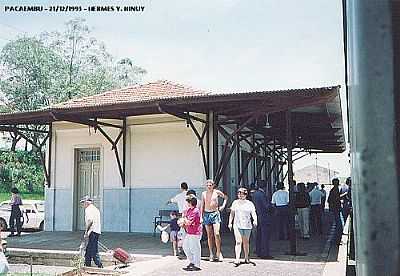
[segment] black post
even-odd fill
[[[49,146],[48,151],[48,172],[49,178],[46,180],[48,181],[47,185],[49,189],[51,185],[51,172],[52,154],[52,122],[50,122],[49,127],[49,134],[48,143]]]
[[[123,134],[122,133],[123,145],[123,160],[122,164],[123,168],[122,182],[124,188],[126,185],[126,143],[127,127],[126,118],[127,117],[123,118],[123,123],[122,130],[121,130]]]
[[[290,110],[286,110],[286,127],[287,149],[287,160],[288,172],[289,194],[289,238],[290,248],[289,255],[298,255],[297,250],[296,238],[295,225],[295,215],[294,196],[295,198],[294,189],[293,174],[292,151],[292,131],[291,118],[291,114]]]
[[[236,135],[236,140],[238,141],[236,145],[237,165],[237,178],[236,182],[238,183],[239,178],[240,180],[241,170],[241,154],[239,134],[238,132]],[[239,123],[236,124],[236,129],[239,129]]]

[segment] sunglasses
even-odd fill
[[[248,195],[247,194],[247,192],[239,191],[238,190],[238,194]]]

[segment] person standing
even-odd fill
[[[270,242],[272,217],[271,216],[272,207],[268,200],[265,192],[264,187],[260,187],[256,186],[252,196],[252,199],[255,206],[257,216],[257,220],[258,224],[257,223],[256,240],[256,252],[257,256],[263,259],[272,259],[272,256],[270,254]]]
[[[179,214],[182,216],[184,212],[187,207],[186,198],[188,190],[188,185],[186,182],[182,182],[180,185],[181,192],[174,196],[174,197],[167,201],[167,204],[173,203],[177,204]],[[185,259],[186,257],[184,254],[182,247],[182,243],[178,241],[178,248],[177,246],[178,254],[178,258],[181,259]],[[185,230],[183,229],[182,229],[181,233]]]
[[[228,197],[222,192],[217,189],[215,184],[213,180],[207,180],[205,184],[206,184],[206,191],[202,192],[202,196],[201,213],[203,217],[203,222],[206,228],[208,243],[209,250],[210,254],[209,261],[223,261],[223,257],[221,252],[221,248],[220,225],[221,221],[220,212],[225,208],[227,201]],[[220,207],[218,204],[218,198],[220,197],[224,199],[223,203]],[[216,249],[216,256],[213,253],[214,242]]]
[[[349,176],[346,180],[346,184],[340,189],[340,195],[342,202],[342,209],[341,211],[344,223],[346,223],[347,218],[350,213],[352,208],[351,189],[351,179]]]
[[[181,192],[166,202],[168,203],[166,204],[175,203],[177,204],[179,213],[182,214],[186,207],[186,196],[188,189],[188,185],[186,182],[182,182],[180,185]]]
[[[323,210],[325,210],[326,198],[326,192],[325,188],[324,190],[325,186],[324,184],[321,184],[321,188],[320,190],[322,194],[321,203],[321,207],[322,213],[323,215],[325,211]]]
[[[313,183],[314,187],[313,188],[309,193],[311,200],[311,223],[313,232],[318,234],[322,234],[322,219],[321,206],[322,194],[318,187],[318,183]]]
[[[306,188],[304,183],[298,183],[297,188],[298,186],[298,191],[295,196],[295,206],[297,209],[299,221],[301,237],[304,239],[309,239],[310,237],[309,224],[310,208],[310,204],[311,200],[309,195],[306,191]]]
[[[197,207],[197,198],[193,195],[187,196],[188,208],[184,214],[183,223],[181,226],[185,227],[186,233],[183,242],[183,248],[186,255],[189,261],[188,267],[183,268],[183,270],[188,271],[200,271],[201,248],[200,239],[201,241],[202,228],[200,220],[201,216],[200,211]]]
[[[178,215],[176,211],[172,211],[170,214],[170,219],[171,219],[169,223],[170,231],[170,240],[172,244],[173,250],[173,255],[176,256],[177,256],[178,242],[178,233],[180,229],[180,228],[178,224]]]
[[[19,190],[15,187],[14,186],[11,190],[11,194],[12,193],[10,202],[11,208],[11,213],[9,221],[10,228],[10,232],[12,232],[7,236],[11,237],[15,236],[19,236],[21,235],[22,227],[22,221],[21,223],[22,213],[19,207],[23,204],[21,198],[19,194]],[[15,228],[16,227],[17,234],[16,235],[14,234]]]
[[[85,196],[79,201],[85,209],[85,225],[86,225],[85,229],[84,238],[88,240],[86,248],[85,257],[85,266],[90,267],[92,259],[99,268],[103,268],[98,251],[98,243],[99,237],[101,233],[101,229],[100,212],[97,207],[93,204],[93,200],[89,196]]]
[[[243,246],[244,255],[245,259],[245,263],[250,263],[249,254],[249,242],[251,233],[253,226],[257,228],[257,219],[256,210],[254,204],[250,201],[246,199],[248,192],[246,188],[239,188],[238,193],[238,199],[234,200],[232,204],[229,219],[228,227],[231,231],[233,228],[236,243],[235,246],[235,259],[234,263],[236,267],[239,266],[240,262],[241,247]]]
[[[288,239],[288,234],[289,226],[288,228],[289,218],[289,210],[288,206],[289,202],[289,192],[285,190],[284,183],[282,182],[278,182],[277,184],[277,188],[278,190],[273,193],[271,202],[275,207],[277,211],[278,226],[279,238],[281,240]]]
[[[343,232],[343,227],[342,222],[340,216],[341,205],[340,198],[339,185],[339,181],[336,177],[332,180],[333,188],[330,190],[328,198],[329,209],[333,216],[335,224],[336,224],[335,239],[336,244],[340,244],[342,232]]]

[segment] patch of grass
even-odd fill
[[[21,194],[21,196],[22,200],[26,199],[27,200],[44,200],[44,194]],[[10,200],[11,196],[11,193],[0,192],[0,202]]]

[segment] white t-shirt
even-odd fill
[[[90,234],[92,231],[96,233],[101,234],[101,228],[100,215],[100,211],[92,204],[89,205],[89,206],[85,208],[85,220],[86,226],[92,221],[93,223],[89,230],[87,234]]]
[[[184,191],[178,194],[170,200],[172,203],[176,203],[178,207],[179,213],[183,213],[183,212],[186,208],[186,195],[187,191]]]
[[[285,190],[278,190],[273,193],[271,203],[276,205],[277,206],[283,206],[288,205],[289,201],[289,192]]]
[[[253,203],[251,201],[247,200],[243,200],[237,199],[238,200],[234,200],[231,206],[231,212],[234,212],[234,223],[233,221],[234,226],[235,226],[240,229],[252,229],[251,217],[252,217],[255,224],[257,224],[257,219],[255,207]]]

